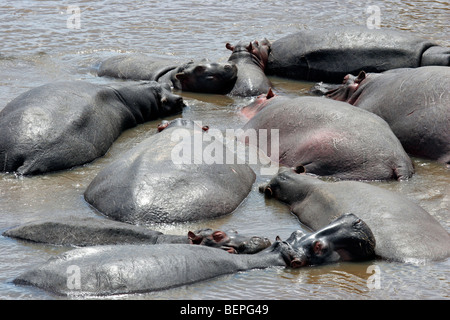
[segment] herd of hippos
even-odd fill
[[[443,260],[450,256],[450,235],[435,218],[414,202],[400,194],[366,183],[373,180],[406,180],[414,175],[414,167],[409,155],[435,160],[445,166],[450,165],[450,50],[431,41],[403,32],[352,27],[304,31],[289,35],[271,43],[267,39],[225,46],[232,52],[228,62],[190,61],[176,64],[171,60],[157,59],[141,54],[123,54],[105,59],[96,69],[98,76],[123,79],[107,85],[76,81],[50,83],[27,91],[8,103],[0,113],[0,172],[27,176],[68,169],[88,163],[104,155],[123,131],[142,123],[182,113],[185,103],[173,90],[256,98],[237,112],[248,119],[243,129],[279,129],[279,158],[280,170],[259,191],[286,204],[302,223],[314,231],[308,234],[296,230],[286,241],[277,237],[273,243],[264,237],[205,229],[181,235],[170,235],[147,229],[144,224],[179,222],[209,219],[232,213],[252,190],[256,175],[248,164],[176,164],[171,160],[172,132],[181,127],[193,134],[196,125],[193,121],[181,118],[164,123],[156,133],[129,150],[98,173],[84,193],[85,200],[108,219],[81,217],[61,220],[37,221],[9,229],[2,235],[36,242],[76,247],[14,278],[14,284],[35,286],[59,295],[107,295],[162,290],[244,270],[280,266],[296,268],[340,261],[355,261],[378,259],[410,263]],[[283,77],[316,83],[308,95],[294,97],[278,93],[267,76]],[[68,272],[71,266],[78,266],[81,278],[77,286],[68,286]]]

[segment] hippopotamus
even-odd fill
[[[361,71],[370,72],[383,72],[387,70],[399,68],[412,68],[430,65],[450,66],[450,49],[440,46],[433,41],[419,37],[413,34],[402,31],[383,29],[370,29],[363,27],[335,27],[315,30],[304,30],[291,34],[272,42],[271,49],[266,70],[266,74],[301,80],[314,81],[322,81],[332,83],[339,83],[346,74],[357,74]]]
[[[231,254],[213,247],[182,244],[136,245],[108,245],[75,249],[56,256],[39,266],[27,271],[13,280],[15,285],[32,285],[59,295],[105,295],[139,293],[166,289],[210,279],[219,276],[257,268],[284,267],[298,268],[306,266],[342,261],[371,259],[375,244],[371,232],[360,219],[350,215],[333,223],[322,231],[307,236],[299,237],[299,231],[294,232],[285,242],[277,236],[273,244],[256,254]]]
[[[257,268],[265,268],[277,266],[288,266],[298,259],[296,252],[287,242],[277,240],[271,246],[256,254],[230,254],[223,250],[206,246],[183,244],[135,245],[110,245],[80,248],[68,251],[49,260],[45,263],[24,273],[13,280],[15,285],[32,285],[59,295],[94,295],[98,296],[120,294],[140,293],[166,289],[210,279],[219,276]]]
[[[195,127],[192,120],[181,119],[173,121],[161,131],[146,139],[98,173],[84,193],[86,201],[103,214],[115,220],[136,224],[182,222],[215,218],[233,212],[249,193],[255,180],[256,175],[247,164],[229,164],[209,158],[207,151],[225,154],[225,145],[211,136],[204,128]],[[201,141],[212,141],[203,150]]]
[[[63,81],[51,83],[29,90],[8,103],[0,113],[0,170],[4,172],[16,172],[22,175],[29,175],[61,170],[88,163],[103,155],[122,132],[143,122],[181,113],[185,104],[180,96],[172,94],[168,87],[152,81],[138,83],[132,82],[109,85],[101,85],[80,81]]]
[[[75,246],[79,247],[115,244],[149,244],[172,243],[190,243],[187,235],[183,236],[177,235],[169,235],[140,226],[136,226],[107,219],[99,219],[88,217],[65,217],[34,221],[6,230],[2,235],[12,238],[46,244],[64,246]]]
[[[188,231],[187,235],[172,235],[152,230],[142,226],[137,226],[108,219],[101,219],[89,217],[80,217],[73,216],[69,217],[34,221],[6,230],[2,235],[16,239],[52,245],[81,247],[102,245],[119,244],[150,244],[177,243],[209,246],[222,249],[231,253],[242,254],[254,254],[270,246],[271,242],[265,237],[257,236],[248,236],[239,234],[234,229],[227,232],[218,230],[214,231],[209,228],[193,231]]]
[[[424,67],[391,70],[381,73],[370,73],[360,72],[359,76],[347,75],[344,79],[343,84],[324,92],[326,96],[333,99],[347,102],[355,106],[378,115],[387,122],[404,147],[405,151],[412,155],[432,159],[444,163],[450,164],[450,67],[428,66]]]
[[[237,80],[233,88],[229,94],[233,96],[241,96],[245,97],[252,96],[257,96],[268,91],[272,86],[264,71],[267,64],[267,61],[270,49],[270,43],[267,39],[263,39],[261,42],[255,41],[248,43],[242,41],[234,46],[229,43],[226,44],[226,48],[232,51],[228,61],[237,65]]]
[[[99,67],[97,72],[98,76],[106,76],[123,79],[138,80],[151,80],[168,84],[173,88],[177,90],[206,93],[223,94],[229,93],[235,85],[237,77],[237,67],[233,64],[202,61],[196,62],[192,61],[180,63],[167,59],[156,59],[143,54],[131,54],[127,55],[120,55],[111,57],[102,62]]]
[[[271,242],[265,237],[254,236],[250,237],[239,234],[234,230],[230,230],[226,232],[218,230],[214,231],[209,228],[203,229],[196,232],[189,231],[188,236],[190,243],[193,244],[205,245],[223,249],[230,253],[245,254],[251,254],[256,253],[270,246]]]
[[[255,141],[247,133],[248,129],[259,131],[263,129],[267,130],[267,138],[263,137],[267,144],[267,149],[272,151],[269,156],[272,160],[289,167],[303,165],[307,172],[326,177],[333,177],[338,179],[363,180],[386,180],[393,179],[402,180],[410,178],[414,172],[413,164],[399,141],[385,121],[373,113],[353,107],[346,103],[320,97],[313,97],[305,96],[294,98],[283,96],[266,95],[261,96],[241,111],[243,114],[254,115],[243,127],[244,132],[239,139],[257,147],[261,139]],[[279,144],[272,146],[272,130],[278,130]]]
[[[450,256],[450,236],[434,217],[413,201],[398,193],[360,181],[324,181],[317,177],[302,173],[302,168],[290,168],[282,167],[277,174],[267,183],[260,186],[260,191],[264,193],[266,197],[276,199],[288,205],[291,212],[298,216],[300,222],[313,230],[320,230],[345,213],[351,212],[361,219],[369,226],[376,240],[375,255],[381,258],[392,261],[419,263],[445,259]]]

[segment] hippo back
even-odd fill
[[[357,74],[362,70],[369,72],[381,72],[395,68],[414,67],[420,67],[422,55],[428,48],[437,45],[433,42],[404,32],[392,30],[381,30],[358,27],[343,27],[339,28],[316,30],[305,30],[284,37],[272,43],[266,73],[272,75],[283,76],[295,79],[314,81],[320,81],[340,83],[345,74]]]

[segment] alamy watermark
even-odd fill
[[[380,7],[379,7],[375,5],[371,5],[367,7],[366,12],[369,16],[366,21],[366,25],[368,29],[380,29],[381,27],[381,12]]]
[[[366,283],[368,288],[371,290],[376,289],[381,289],[381,269],[379,266],[375,265],[371,265],[367,268],[366,273],[371,274],[368,278]]]
[[[176,143],[171,152],[171,159],[174,164],[238,164],[261,165],[260,171],[261,175],[265,175],[272,176],[278,172],[278,162],[270,159],[279,159],[279,129],[273,129],[269,130],[265,129],[254,130],[256,129],[226,129],[224,134],[219,129],[210,129],[206,132],[202,129],[202,125],[201,121],[194,121],[194,131],[183,128],[178,128],[173,131],[171,135],[171,141]]]
[[[81,11],[79,6],[71,5],[70,4],[67,8],[66,12],[69,16],[66,21],[66,25],[68,29],[77,29],[75,30],[81,29]]]

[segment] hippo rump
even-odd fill
[[[340,261],[373,259],[375,243],[372,233],[365,223],[352,214],[341,217],[322,230],[307,236],[297,230],[284,242],[278,236],[273,244],[256,254],[231,254],[213,247],[181,244],[137,245],[113,245],[90,247],[71,250],[48,260],[47,262],[24,273],[13,280],[15,285],[31,285],[61,295],[93,295],[97,296],[148,292],[167,289],[213,278],[219,276],[257,268],[282,267],[296,268]]]
[[[405,151],[415,156],[429,158],[444,163],[450,164],[450,67],[428,66],[416,68],[397,69],[380,73],[367,73],[362,72],[357,76],[347,75],[344,79],[344,83],[338,87],[325,92],[326,96],[333,99],[347,102],[355,106],[376,114],[387,122],[404,147]]]
[[[398,140],[384,120],[370,112],[353,107],[346,103],[320,97],[310,97],[306,96],[294,98],[269,95],[265,97],[260,97],[253,103],[243,108],[241,113],[253,116],[243,127],[244,133],[240,138],[250,144],[261,147],[258,142],[266,139],[255,141],[247,134],[248,130],[267,130],[267,150],[272,152],[268,155],[272,160],[289,167],[303,165],[307,172],[322,176],[354,180],[370,180],[407,179],[413,175],[414,171],[413,164]],[[278,147],[273,145],[272,130],[278,130],[279,142]]]
[[[227,61],[233,63],[238,67],[237,80],[233,88],[229,94],[233,96],[241,96],[245,97],[252,96],[257,96],[267,92],[273,86],[264,73],[270,49],[270,43],[266,38],[261,41],[255,41],[248,43],[242,41],[235,45],[227,43],[225,47],[233,52]]]
[[[333,27],[333,28],[314,30],[304,30],[273,41],[266,71],[267,75],[273,75],[301,80],[314,81],[323,81],[333,83],[339,83],[346,74],[357,74],[363,70],[367,72],[380,72],[397,68],[412,68],[429,65],[437,65],[450,66],[450,49],[438,46],[435,42],[421,38],[406,32],[382,29],[369,29],[365,27]]]
[[[260,186],[260,191],[265,193],[266,197],[274,198],[290,206],[291,212],[298,216],[300,222],[314,230],[319,230],[344,213],[351,212],[363,220],[372,231],[376,241],[375,254],[384,259],[395,261],[417,263],[444,259],[450,256],[450,237],[448,233],[438,222],[435,218],[414,202],[402,195],[364,182],[350,181],[326,182],[316,177],[305,174],[299,174],[300,170],[293,168],[280,168],[279,173],[270,180],[267,184]]]
[[[120,55],[111,57],[102,62],[99,67],[97,72],[98,76],[106,76],[123,79],[138,80],[151,80],[169,84],[172,87],[178,90],[207,93],[222,94],[226,94],[230,92],[236,83],[237,75],[237,69],[235,65],[228,63],[210,63],[206,61],[195,62],[193,61],[182,63],[167,59],[158,59],[142,54],[130,54],[128,55]]]
[[[167,87],[153,81],[139,83],[133,82],[111,85],[100,85],[79,81],[69,81],[51,83],[29,90],[8,103],[0,113],[0,170],[6,172],[15,172],[25,175],[36,174],[65,169],[84,164],[104,155],[116,138],[125,130],[147,121],[181,113],[184,106],[183,99],[171,93]]]
[[[181,222],[208,219],[231,213],[248,196],[256,177],[252,169],[247,164],[224,164],[208,157],[208,151],[225,154],[224,145],[199,127],[197,128],[192,120],[178,119],[168,124],[158,133],[146,139],[100,172],[90,184],[84,194],[86,201],[103,214],[113,219],[133,224]],[[202,149],[202,141],[214,140]]]

